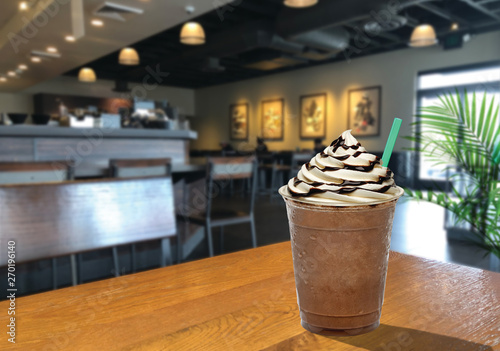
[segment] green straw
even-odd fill
[[[386,167],[388,166],[394,147],[402,122],[402,120],[398,118],[395,118],[390,132],[382,158],[382,165]]]

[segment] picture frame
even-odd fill
[[[249,137],[249,103],[240,103],[238,104],[231,104],[229,108],[229,118],[230,122],[229,124],[230,128],[229,132],[230,140],[235,141],[247,141]]]
[[[380,136],[381,104],[382,86],[373,86],[363,88],[349,90],[348,95],[348,129],[352,129],[352,133],[355,137],[374,136]]]
[[[262,128],[261,130],[263,140],[283,140],[284,134],[284,99],[279,99],[265,100],[261,102],[261,122]]]
[[[299,115],[300,135],[300,139],[308,139],[325,138],[326,134],[326,107],[327,93],[319,93],[317,94],[313,94],[300,96],[300,111]]]

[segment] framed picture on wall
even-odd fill
[[[355,136],[376,136],[380,135],[381,103],[381,86],[374,86],[365,88],[349,90],[348,95],[348,129],[352,129],[352,134]]]
[[[319,94],[300,96],[300,138],[303,139],[324,138],[326,134],[326,93]]]
[[[275,99],[271,100],[262,101],[261,111],[262,131],[262,138],[266,140],[283,140],[284,130],[284,99]]]
[[[249,130],[249,105],[246,103],[242,103],[240,104],[234,104],[230,105],[229,111],[230,125],[230,140],[248,140]]]

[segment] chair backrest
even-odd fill
[[[158,158],[154,159],[110,159],[110,177],[121,178],[145,177],[160,176],[170,176],[171,172],[171,160],[167,158]]]
[[[253,155],[249,157],[214,157],[208,159],[209,175],[213,180],[228,179],[238,179],[251,178],[253,175],[255,163],[256,158]]]
[[[207,164],[208,169],[207,173],[207,192],[206,211],[208,214],[211,212],[214,183],[216,181],[223,186],[228,185],[228,181],[235,179],[251,179],[250,184],[250,198],[249,211],[253,213],[255,198],[257,174],[257,159],[254,155],[249,157],[225,157],[209,158]]]
[[[261,165],[268,164],[273,164],[271,163],[275,162],[276,156],[275,158],[276,152],[261,152],[263,153],[258,153],[256,154],[258,161],[259,164]]]
[[[141,241],[151,240],[173,236],[176,231],[172,182],[170,177],[114,179],[37,184],[8,185],[0,186],[0,243],[5,243],[13,239],[16,244],[16,262],[24,262],[67,255]],[[6,255],[0,255],[0,266],[7,265]]]
[[[72,163],[63,161],[46,161],[42,162],[0,162],[0,184],[22,184],[35,183],[58,182],[73,179],[73,167]]]

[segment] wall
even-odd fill
[[[229,105],[234,103],[248,102],[250,106],[249,143],[255,146],[255,137],[260,134],[260,102],[266,99],[285,98],[285,128],[283,141],[268,141],[267,145],[272,150],[303,148],[312,148],[312,141],[301,141],[299,137],[299,99],[300,95],[327,92],[327,132],[325,143],[337,138],[339,134],[347,128],[347,102],[349,89],[379,85],[382,85],[382,119],[380,136],[359,138],[360,142],[369,150],[380,151],[384,148],[393,118],[398,117],[403,119],[403,125],[399,136],[411,134],[410,125],[415,109],[415,99],[416,77],[419,71],[500,59],[500,32],[493,32],[476,36],[461,49],[445,51],[439,46],[417,49],[406,49],[354,59],[349,62],[345,61],[223,85],[196,90],[196,109],[198,113],[192,124],[193,128],[199,132],[199,139],[191,144],[191,148],[208,149],[217,149],[220,141],[229,140]],[[399,138],[395,149],[408,146],[408,142]],[[239,146],[237,142],[233,142],[234,146]]]
[[[10,113],[8,112],[17,113],[33,113],[33,98],[31,94],[20,94],[0,93],[0,113],[3,112]]]
[[[114,87],[114,81],[99,80],[95,83],[89,84],[79,82],[77,78],[62,76],[33,86],[18,94],[0,94],[0,112],[18,112],[33,113],[33,95],[39,93],[89,96],[106,97],[123,97],[123,94],[111,91]],[[181,88],[159,86],[154,89],[147,92],[146,99],[159,100],[167,99],[173,105],[179,107],[181,113],[191,116],[195,114],[195,95],[194,90]],[[133,89],[135,85],[130,83],[128,88]]]

